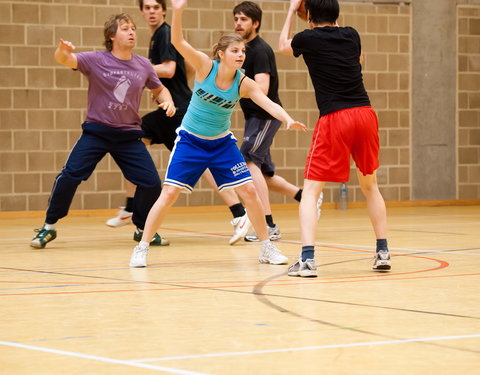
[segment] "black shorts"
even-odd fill
[[[275,165],[271,159],[270,150],[274,137],[281,125],[281,121],[274,119],[261,119],[253,117],[246,120],[245,125],[244,136],[242,145],[240,149],[244,157],[247,162],[252,162],[260,168],[263,174],[270,176],[273,176],[275,171]]]
[[[178,108],[177,111],[173,117],[166,116],[166,111],[160,108],[159,109],[149,113],[142,117],[142,128],[144,132],[144,138],[150,139],[152,144],[163,144],[171,151],[173,148],[175,140],[177,136],[176,129],[180,126],[185,113],[187,109]]]

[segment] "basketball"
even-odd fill
[[[305,8],[305,2],[302,0],[299,7],[297,11],[297,15],[303,20],[307,22],[308,22],[307,12]]]

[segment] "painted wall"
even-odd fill
[[[380,187],[387,201],[418,199],[480,199],[480,3],[476,0],[435,0],[391,1],[387,4],[356,0],[342,2],[340,24],[354,27],[361,33],[364,56],[364,76],[367,89],[380,120],[381,166],[378,172]],[[80,133],[80,125],[85,113],[87,81],[80,74],[55,64],[53,54],[59,37],[72,41],[80,51],[102,48],[104,20],[112,13],[127,12],[133,15],[138,25],[139,42],[136,53],[146,56],[149,36],[135,0],[29,1],[0,1],[0,184],[0,211],[45,210],[54,178],[61,168]],[[272,151],[278,174],[298,185],[302,184],[304,162],[318,113],[312,87],[303,60],[276,54],[280,77],[280,94],[283,105],[293,116],[308,124],[310,130],[306,133],[279,130]],[[231,8],[239,1],[219,0],[190,0],[185,16],[186,37],[194,46],[208,53],[220,34],[233,29]],[[91,178],[80,185],[71,209],[114,208],[124,203],[123,181],[120,171],[108,155],[98,166]],[[288,1],[260,1],[264,14],[261,36],[275,48],[288,6]],[[181,195],[177,205],[198,205],[223,204],[205,182],[200,182],[192,195]],[[151,146],[151,153],[163,180],[169,153],[164,146]],[[232,119],[232,129],[241,143],[244,117],[238,107]],[[349,198],[354,201],[363,201],[354,173],[351,173]],[[326,202],[336,199],[338,184],[327,184]],[[293,203],[289,199],[272,194],[272,203]],[[141,114],[153,110],[145,93]],[[432,25],[424,20],[443,16],[435,21],[439,33],[432,33]],[[299,20],[294,28],[299,31],[308,26]],[[448,45],[442,45],[447,35]]]

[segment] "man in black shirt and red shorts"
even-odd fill
[[[314,258],[314,249],[316,228],[315,213],[311,206],[321,192],[326,182],[344,182],[349,180],[351,154],[357,166],[357,174],[361,189],[366,198],[368,211],[377,240],[373,270],[388,271],[391,267],[386,237],[387,224],[385,203],[377,185],[376,170],[379,166],[378,154],[379,150],[378,121],[375,112],[371,107],[368,95],[364,87],[361,69],[361,44],[358,32],[350,27],[339,27],[337,21],[339,14],[339,5],[337,0],[304,0],[310,28],[291,37],[291,25],[302,0],[290,0],[290,7],[280,36],[279,45],[280,52],[298,57],[302,55],[307,66],[314,87],[317,104],[320,114],[314,133],[304,172],[304,189],[299,211],[302,246],[302,254],[297,262],[288,269],[288,276],[316,277],[317,273]]]
[[[271,159],[270,148],[275,135],[281,126],[281,122],[273,117],[257,105],[250,99],[241,99],[240,103],[245,119],[245,126],[243,142],[240,149],[246,161],[253,178],[254,183],[263,205],[267,223],[270,240],[277,240],[281,238],[280,230],[273,220],[269,197],[269,190],[280,193],[300,202],[303,190],[288,182],[282,177],[275,174],[275,165]],[[251,1],[244,1],[234,7],[233,11],[235,28],[235,32],[241,35],[246,43],[246,57],[242,67],[246,76],[256,81],[260,86],[263,92],[274,102],[281,105],[278,93],[278,76],[274,52],[270,46],[258,35],[261,26],[262,10],[257,4]],[[257,235],[254,233],[245,237],[245,241],[258,241]],[[318,204],[318,210],[320,211],[321,200]]]

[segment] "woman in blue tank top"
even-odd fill
[[[182,16],[188,0],[172,0],[173,13],[171,31],[171,42],[182,56],[194,67],[196,73],[192,98],[181,125],[177,130],[178,136],[171,154],[163,189],[160,196],[149,213],[141,242],[134,249],[130,262],[130,267],[145,267],[149,241],[163,221],[168,210],[176,201],[181,191],[191,192],[194,186],[207,167],[211,172],[220,190],[234,188],[244,203],[251,221],[260,241],[261,250],[259,258],[260,263],[286,264],[288,260],[268,238],[267,226],[261,203],[244,159],[236,145],[236,140],[230,130],[230,118],[233,110],[240,97],[249,98],[276,118],[287,124],[287,130],[292,128],[305,131],[305,125],[292,119],[284,109],[269,99],[261,90],[255,81],[245,76],[240,70],[245,58],[245,45],[242,37],[237,34],[223,35],[213,49],[213,61],[205,54],[193,48],[183,37],[182,24]]]

